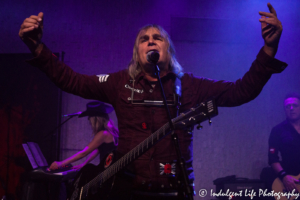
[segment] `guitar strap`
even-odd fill
[[[181,72],[178,74],[177,74],[174,85],[174,91],[176,98],[176,107],[177,111],[176,114],[176,118],[179,114],[179,110],[181,105],[181,94],[182,96],[181,90],[182,86],[181,83],[181,79],[183,75],[183,73]]]
[[[177,74],[173,85],[173,90],[174,100],[171,102],[167,102],[168,106],[172,107],[172,109],[176,109],[176,118],[179,114],[179,112],[181,104],[181,100],[182,92],[181,87],[182,89],[182,84],[181,80],[184,74],[181,72]],[[135,86],[135,80],[130,80],[130,83],[132,83],[132,88],[129,88],[128,84],[127,87],[125,84],[125,87],[131,89],[131,95],[130,99],[132,104],[138,104],[148,106],[146,105],[159,106],[164,106],[163,101],[162,101],[158,103],[154,104],[149,101],[145,102],[138,102],[138,101],[134,99],[134,92],[143,93],[143,91],[141,90],[135,89],[134,84]],[[160,163],[160,168],[161,174],[166,174],[164,173],[161,172],[166,172],[170,171],[170,173],[166,173],[171,175],[170,176],[170,177],[174,175],[175,173],[172,175],[172,169],[174,170],[175,170],[175,163],[171,163],[170,162],[168,163]],[[126,174],[131,174],[134,176],[131,172],[132,172],[132,168],[131,170],[130,167],[127,167]],[[173,169],[172,166],[173,164],[174,164]],[[169,166],[170,166],[172,167],[168,167]]]

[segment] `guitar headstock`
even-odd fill
[[[173,120],[175,129],[181,129],[192,126],[199,123],[204,121],[207,120],[211,123],[210,119],[215,116],[218,115],[218,110],[214,100],[212,99],[201,103],[195,107],[194,107],[183,113],[181,113],[174,121]]]

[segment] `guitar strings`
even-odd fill
[[[147,145],[146,151],[147,150],[149,149],[149,141],[151,138],[152,142],[152,147],[154,144],[154,138],[156,137],[157,142],[167,134],[164,132],[170,128],[169,123],[167,123],[164,125],[150,136],[143,141],[135,148],[130,151],[126,154],[120,159],[112,165],[109,168],[98,175],[89,182],[83,186],[83,189],[82,193],[87,193],[91,184],[91,188],[97,185],[98,182],[100,187],[101,187],[102,183],[109,179],[111,177],[131,162],[132,154],[134,155],[134,159],[135,159],[136,149],[137,147],[138,151],[137,156],[143,155],[144,151],[144,147]],[[178,116],[172,119],[172,123],[174,123],[180,120],[190,114],[190,113],[195,111],[195,108],[193,111],[192,109],[186,113],[182,113]],[[141,148],[141,154],[139,152],[140,146]],[[127,160],[130,159],[129,161]]]

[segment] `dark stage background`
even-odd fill
[[[0,54],[1,71],[0,76],[0,89],[1,93],[0,108],[0,139],[1,143],[0,148],[0,198],[6,193],[7,197],[13,196],[19,200],[22,187],[22,178],[25,172],[30,171],[32,168],[22,146],[23,142],[34,142],[38,143],[48,163],[56,159],[58,151],[57,150],[59,130],[55,129],[59,121],[60,107],[61,103],[60,96],[60,92],[54,84],[49,81],[45,75],[41,73],[38,69],[31,67],[24,61],[32,57],[31,54]]]
[[[261,28],[258,11],[268,11],[267,4],[269,0],[246,0],[242,1],[232,0],[154,0],[150,1],[132,0],[89,1],[77,0],[29,0],[25,1],[17,0],[3,2],[0,7],[0,22],[1,26],[0,39],[0,53],[29,53],[27,48],[18,37],[18,31],[23,20],[31,15],[37,15],[40,11],[44,12],[44,29],[43,42],[54,52],[66,52],[64,61],[76,71],[85,74],[102,74],[114,72],[126,68],[131,58],[134,41],[139,28],[149,23],[155,23],[164,27],[172,38],[177,52],[177,57],[186,72],[191,72],[195,75],[218,80],[234,81],[242,77],[249,68],[264,43],[261,34]],[[299,65],[300,41],[300,0],[271,0],[283,25],[283,31],[276,57],[290,65],[282,73],[273,75],[260,94],[256,99],[242,106],[231,108],[220,108],[218,117],[213,118],[212,127],[203,122],[204,130],[194,131],[194,155],[195,187],[197,195],[194,199],[211,200],[210,191],[216,189],[212,181],[218,178],[231,175],[253,179],[258,178],[262,169],[267,166],[268,138],[272,127],[284,120],[283,99],[287,92],[300,92],[300,69]],[[61,160],[85,147],[92,138],[91,130],[86,118],[74,118],[62,126]],[[1,96],[1,100],[24,110],[24,104],[29,106],[33,113],[42,112],[51,107],[53,111],[57,110],[53,101],[44,107],[33,106],[33,100],[26,102],[23,98],[27,94],[25,84],[31,84],[30,80],[32,67],[27,67],[22,71],[16,71],[15,75],[25,78],[26,82],[13,83],[7,76],[1,83],[1,88],[14,83],[15,88],[24,87],[21,94],[19,104],[13,105],[14,99]],[[62,92],[62,114],[68,114],[84,110],[88,100]],[[35,95],[40,96],[47,90],[45,86],[37,84],[39,91]],[[207,197],[199,197],[199,189],[206,189],[208,193]],[[41,132],[49,129],[38,126],[33,129]],[[42,115],[40,120],[47,124],[49,120]],[[34,90],[27,93],[34,99]],[[7,144],[5,139],[0,141],[1,146]],[[0,63],[1,72],[7,67]],[[16,122],[16,126],[23,126],[21,122]],[[12,142],[20,138],[12,138]]]

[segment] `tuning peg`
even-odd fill
[[[209,120],[209,125],[213,124],[212,123],[210,116],[209,115],[208,122]]]
[[[197,120],[193,117],[191,117],[190,116],[189,121],[190,121],[194,120],[193,121]]]
[[[200,130],[204,127],[200,125],[202,124],[198,124],[196,128],[198,129],[196,130]]]

